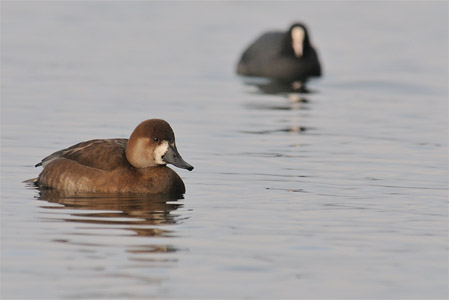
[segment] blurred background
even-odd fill
[[[407,1],[319,2],[205,2],[1,1],[1,299],[18,299],[269,298],[446,299],[448,295],[448,2]],[[194,172],[176,169],[188,188],[184,199],[174,200],[141,197],[73,198],[55,193],[43,193],[21,182],[40,174],[34,165],[52,152],[91,138],[127,138],[138,123],[149,118],[165,118],[175,130],[178,149],[185,160],[195,166]],[[285,30],[295,21],[304,21],[320,58],[324,76],[309,82],[310,94],[270,90],[268,80],[240,78],[234,72],[242,51],[264,31]]]

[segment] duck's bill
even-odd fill
[[[183,160],[183,159],[177,150],[176,145],[172,146],[170,145],[166,153],[163,157],[163,160],[167,163],[173,164],[175,167],[186,169],[190,171],[194,169],[194,167]]]

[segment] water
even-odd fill
[[[338,2],[222,2],[2,2],[1,55],[1,299],[269,298],[292,298],[403,298],[447,299],[448,295],[448,4],[444,2]],[[41,172],[33,165],[54,151],[91,138],[127,137],[140,121],[154,117],[167,119],[175,130],[179,152],[196,168],[193,172],[177,169],[188,189],[184,199],[100,196],[75,198],[57,193],[42,193],[21,183]],[[296,19],[308,24],[324,68],[324,78],[309,82],[310,94],[293,94],[277,90],[263,79],[244,80],[233,73],[242,49],[265,30],[287,28]]]

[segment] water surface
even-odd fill
[[[264,298],[347,298],[444,299],[448,297],[448,4],[443,2],[336,2],[228,2],[220,3],[198,2],[2,2],[1,55],[1,297],[5,299]],[[196,168],[192,172],[176,169],[188,187],[184,199],[137,196],[84,195],[80,197],[40,191],[21,183],[41,172],[33,166],[48,154],[81,141],[96,138],[126,138],[142,119],[165,118],[174,129],[180,154]],[[308,24],[324,68],[324,78],[309,82],[310,93],[296,93],[261,79],[242,79],[233,73],[241,51],[264,30],[285,29],[296,19]]]

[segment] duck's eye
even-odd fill
[[[160,141],[159,140],[159,139],[155,137],[152,139],[156,142]]]

